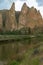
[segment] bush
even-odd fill
[[[10,65],[19,65],[19,62],[17,61],[11,61],[7,64]]]

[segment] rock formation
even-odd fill
[[[11,31],[11,32],[16,30],[20,30],[21,29],[22,31],[22,27],[24,29],[25,27],[25,29],[29,28],[30,29],[31,27],[32,30],[36,28],[38,28],[43,29],[43,20],[41,15],[39,11],[35,10],[37,9],[33,7],[29,8],[26,4],[27,3],[24,3],[20,12],[19,11],[15,11],[15,4],[13,3],[10,9],[11,10],[0,10],[0,30],[4,29],[2,30],[5,31],[3,30],[7,31]]]
[[[2,14],[0,12],[0,30],[1,32],[3,27],[2,20]]]
[[[34,28],[36,26],[41,26],[43,22],[42,23],[42,18],[40,12],[38,11],[33,7],[31,8],[30,9],[30,10],[27,16],[28,21],[27,19],[28,22],[27,25],[28,26],[32,28]]]
[[[20,29],[24,27],[29,27],[33,29],[35,26],[39,27],[40,25],[41,27],[43,23],[42,18],[42,17],[39,11],[38,11],[33,7],[29,8],[26,4],[25,2],[24,4],[21,11],[19,18],[19,28],[17,29]]]
[[[17,29],[17,24],[15,16],[15,4],[13,3],[9,11],[6,12],[6,16],[7,16],[5,25],[7,26],[5,27],[7,31],[12,31],[16,29]]]
[[[26,4],[27,3],[24,3],[22,8],[21,11],[20,15],[19,16],[19,25],[18,29],[23,28],[21,27],[26,27],[27,21],[27,15],[29,10]]]

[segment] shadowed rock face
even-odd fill
[[[13,31],[23,28],[29,28],[34,29],[36,27],[43,28],[43,20],[41,15],[39,11],[35,10],[37,9],[33,7],[29,8],[26,4],[27,3],[24,3],[20,12],[19,11],[15,11],[15,4],[13,3],[10,9],[11,10],[0,10],[0,29],[4,29],[2,30],[5,31],[3,30],[8,31]],[[4,28],[2,28],[2,27],[3,27]]]

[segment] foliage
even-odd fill
[[[22,29],[14,31],[10,32],[12,31],[1,31],[0,34],[3,35],[7,35],[5,34],[12,35],[26,35],[31,34],[31,29],[29,28],[22,28]]]
[[[17,61],[12,61],[7,65],[19,65],[19,62]]]

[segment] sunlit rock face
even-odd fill
[[[25,27],[29,27],[33,29],[36,25],[38,27],[43,26],[42,16],[41,16],[40,12],[36,10],[37,9],[33,7],[29,8],[26,4],[27,3],[24,3],[22,8],[21,11],[19,18],[19,25],[18,29]]]
[[[23,28],[21,27],[26,27],[27,21],[27,16],[29,9],[26,4],[27,3],[24,3],[22,8],[21,11],[21,12],[19,16],[19,25],[18,29]]]
[[[28,20],[27,26],[32,27],[30,28],[34,28],[36,26],[42,26],[42,22],[43,24],[42,19],[40,12],[38,11],[33,7],[31,7],[27,16],[27,22]]]
[[[21,11],[15,11],[15,4],[13,3],[10,9],[11,10],[0,10],[0,29],[1,31],[3,26],[3,32],[4,30],[7,31],[12,31],[10,32],[17,30],[22,29],[20,28],[24,29],[31,28],[33,31],[33,29],[38,27],[39,28],[43,29],[43,20],[41,15],[39,11],[37,11],[37,9],[33,7],[29,8],[25,2],[23,5]]]
[[[15,16],[15,4],[13,3],[9,11],[6,12],[6,17],[7,15],[5,26],[6,24],[6,30],[8,31],[12,31],[17,29],[17,24]]]
[[[2,31],[3,25],[3,20],[2,22],[3,18],[2,20],[2,14],[0,12],[0,31]]]

